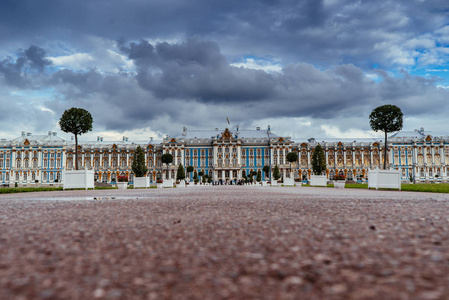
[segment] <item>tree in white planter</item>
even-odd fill
[[[139,146],[138,146],[134,154],[134,158],[132,166],[132,169],[136,177],[143,177],[147,174],[148,169],[145,163],[145,155],[143,149]]]
[[[178,167],[177,174],[177,181],[184,180],[186,176],[185,174],[185,170],[182,164],[180,163]]]
[[[192,166],[188,166],[186,169],[187,173],[189,173],[189,174],[194,171],[194,167]],[[190,174],[189,177],[190,179]]]
[[[320,144],[318,143],[314,150],[311,161],[312,166],[312,170],[315,175],[322,175],[322,174],[326,169],[326,163],[325,154]]]
[[[145,163],[145,155],[143,150],[139,145],[134,153],[134,157],[132,165],[132,169],[134,173],[134,188],[145,188],[149,187],[149,180],[146,176],[148,169]]]
[[[170,165],[173,161],[173,157],[170,153],[166,153],[161,156],[161,162],[165,164],[166,164],[167,168],[166,180],[167,179],[169,178],[169,163]]]
[[[287,161],[290,163],[290,174],[292,171],[292,163],[297,162],[298,160],[298,154],[295,152],[289,152],[286,156]]]
[[[387,154],[387,133],[398,131],[402,129],[403,125],[403,114],[400,108],[394,105],[389,105],[378,106],[372,111],[369,117],[370,121],[370,127],[375,131],[383,131],[385,134],[384,159],[383,169],[386,170]]]
[[[279,180],[280,176],[281,177],[280,173],[279,168],[276,164],[275,167],[273,169],[273,178],[275,181]]]
[[[78,136],[92,130],[93,119],[91,114],[87,110],[80,108],[76,108],[75,107],[65,110],[59,121],[60,129],[65,132],[74,134],[75,140],[75,169],[78,170]]]

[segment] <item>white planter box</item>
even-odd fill
[[[166,187],[171,187],[169,188],[173,187],[173,180],[165,180],[163,181],[163,185],[164,189]]]
[[[295,182],[295,186],[297,187],[301,187],[302,186],[302,182],[300,180],[299,182]]]
[[[134,186],[133,184],[134,189],[139,188],[149,188],[150,184],[149,179],[149,177],[134,177]]]
[[[128,185],[128,182],[117,182],[116,185],[117,188],[120,189],[127,189]]]
[[[163,183],[157,183],[157,188],[163,188]]]
[[[268,186],[267,181],[262,181],[261,184],[262,182],[262,186]]]
[[[276,180],[274,180],[271,182],[271,186],[277,186],[278,184]]]
[[[186,187],[185,182],[184,180],[181,180],[179,184],[176,184],[177,187]]]
[[[383,170],[378,169],[374,170],[368,170],[368,189],[373,188],[388,188],[397,189],[401,190],[401,174],[399,170]]]
[[[341,180],[343,181],[334,181],[334,187],[337,188],[345,188],[345,181]]]
[[[283,181],[283,185],[286,186],[294,186],[295,182],[294,183],[294,178],[284,178]]]
[[[311,175],[310,182],[310,186],[322,186],[326,187],[327,185],[327,176],[325,175]]]
[[[72,170],[68,171],[64,170],[62,176],[63,174],[63,189],[82,188],[86,189],[92,188],[93,190],[95,181],[94,178],[94,171],[92,170]]]

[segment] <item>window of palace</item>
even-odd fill
[[[229,147],[226,147],[225,149],[225,153],[228,153],[226,154],[230,153],[230,151]]]
[[[206,166],[206,159],[205,158],[201,158],[201,166]]]
[[[16,179],[14,180],[18,181],[19,179],[19,172],[15,172],[15,177]]]
[[[55,153],[52,151],[50,154],[50,158],[55,158]]]
[[[436,154],[434,158],[435,162],[436,165],[440,165],[440,158],[439,154]]]
[[[246,156],[246,151],[247,150],[243,149],[241,151],[241,156],[244,157]]]
[[[192,155],[197,157],[198,155],[198,150],[196,149],[194,149],[193,153],[194,154]]]
[[[32,181],[35,181],[36,179],[36,173],[34,172],[32,172]]]
[[[7,172],[5,177],[5,181],[9,181],[9,172]],[[449,169],[448,172],[449,174]]]
[[[23,180],[26,181],[27,179],[27,174],[25,171],[23,174]]]
[[[0,168],[3,168],[4,167],[3,164],[4,161],[2,157],[0,160]]]
[[[429,170],[429,177],[433,177],[433,170],[431,167]]]
[[[19,158],[16,162],[16,168],[20,168],[21,166],[21,161]]]
[[[201,156],[205,156],[206,154],[205,153],[205,149],[201,149]]]
[[[420,177],[424,177],[424,170],[422,167],[420,170]]]
[[[237,163],[238,161],[236,157],[235,156],[232,160],[233,167],[237,167],[238,164]]]
[[[252,148],[250,148],[249,153],[250,156],[254,156],[254,149]]]
[[[26,160],[24,162],[24,167],[28,169],[29,167],[29,162],[30,161]]]
[[[350,172],[347,172],[347,179],[349,180],[353,180],[353,175],[352,171],[348,171]]]
[[[256,152],[257,152],[257,156],[261,156],[261,150],[259,147]]]

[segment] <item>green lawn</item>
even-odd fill
[[[0,194],[17,193],[30,192],[34,192],[53,191],[63,191],[63,187],[36,187],[38,188],[30,187],[24,187],[20,188],[0,188]],[[116,187],[95,187],[96,190],[105,189],[116,189]],[[76,189],[79,190],[84,190],[82,189]]]
[[[430,183],[421,183],[419,184],[402,184],[401,186],[401,190],[404,191],[427,192],[442,193],[449,193],[449,183],[432,184]],[[353,188],[366,189],[368,188],[368,184],[351,184],[347,183],[344,188]],[[330,187],[334,187],[333,183],[326,186]],[[311,186],[307,184],[302,186],[308,187]]]

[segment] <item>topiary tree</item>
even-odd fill
[[[369,117],[370,121],[370,127],[375,131],[383,131],[385,134],[384,161],[383,169],[386,169],[387,153],[387,133],[398,131],[402,129],[403,125],[403,114],[400,108],[394,105],[387,104],[389,105],[385,105],[377,107],[372,111]]]
[[[178,167],[177,174],[176,178],[178,179],[176,180],[184,180],[185,178],[186,177],[184,168],[182,164],[180,163]]]
[[[80,108],[76,108],[74,107],[64,111],[59,121],[59,123],[61,130],[67,133],[72,133],[75,137],[75,169],[78,170],[78,136],[92,130],[93,119],[91,114],[87,110]]]
[[[290,173],[292,170],[292,163],[298,161],[298,154],[295,152],[289,152],[286,156],[287,161],[290,163]]]
[[[170,153],[166,153],[161,156],[161,162],[166,164],[167,166],[167,180],[169,176],[168,175],[169,171],[168,173],[169,168],[169,164],[173,162],[173,157]]]
[[[187,172],[190,173],[194,171],[194,167],[192,166],[188,166],[186,169]],[[189,177],[190,179],[190,176]]]
[[[257,172],[256,181],[259,182],[260,182],[262,178],[261,177],[261,172],[260,168]]]
[[[314,150],[311,161],[312,166],[312,170],[315,175],[321,175],[326,169],[326,163],[325,154],[320,144],[317,144],[317,145]]]
[[[280,173],[279,168],[276,164],[275,167],[273,169],[273,179],[277,181],[281,176]]]
[[[146,174],[148,170],[145,163],[145,155],[143,150],[139,145],[134,153],[134,157],[132,165],[132,169],[136,177],[144,177]]]
[[[193,179],[196,184],[199,180],[198,177],[198,174],[196,170],[194,172]]]
[[[270,167],[267,165],[265,165],[262,170],[263,170],[264,174],[265,172],[265,177],[267,178],[269,177]]]

